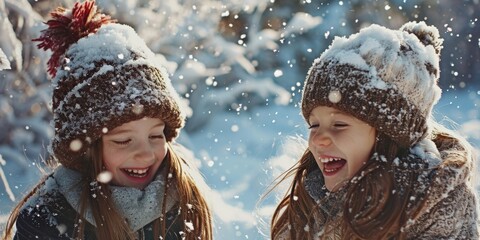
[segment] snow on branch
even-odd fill
[[[3,70],[7,69],[11,69],[10,63],[7,58],[5,54],[0,47],[0,71]]]
[[[220,106],[227,106],[235,102],[238,97],[245,93],[255,93],[259,95],[262,99],[267,99],[271,96],[275,96],[274,101],[276,104],[283,105],[287,105],[292,97],[289,92],[280,86],[275,83],[271,78],[265,78],[263,79],[250,79],[250,81],[246,81],[242,84],[236,84],[230,87],[230,91],[215,90],[218,91],[214,94],[210,94],[210,98]]]
[[[0,38],[0,47],[2,50],[3,56],[7,56],[10,58],[15,70],[20,71],[22,68],[22,44],[20,40],[16,36],[12,24],[8,18],[8,14],[3,1],[0,1],[0,31],[2,35]],[[3,59],[1,59],[0,70],[3,65]],[[10,66],[10,62],[8,65]]]
[[[0,155],[0,177],[2,180],[2,181],[4,184],[6,192],[8,195],[10,199],[10,200],[15,201],[15,198],[13,193],[7,181],[6,177],[2,168],[6,163],[6,162],[2,157],[2,155]]]
[[[293,16],[293,17],[285,28],[285,30],[282,35],[286,37],[292,34],[306,32],[322,23],[323,19],[320,17],[314,17],[307,13],[299,12]]]

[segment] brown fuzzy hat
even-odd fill
[[[409,147],[425,137],[429,130],[426,120],[430,117],[433,106],[441,96],[441,90],[437,84],[439,76],[439,56],[443,40],[439,38],[438,30],[432,26],[428,26],[423,22],[408,22],[398,30],[392,30],[376,25],[372,25],[346,38],[335,38],[331,45],[313,64],[305,81],[302,99],[302,114],[307,121],[312,110],[318,106],[326,106],[335,108],[345,112],[369,124],[390,137],[401,146]]]
[[[157,61],[154,54],[131,27],[115,23],[107,16],[98,12],[93,2],[87,1],[83,3],[77,3],[71,11],[59,7],[52,14],[53,19],[48,21],[49,28],[43,31],[41,37],[33,40],[41,42],[38,47],[52,50],[52,57],[49,62],[49,71],[53,77],[53,105],[55,136],[51,144],[51,149],[57,158],[64,166],[74,169],[80,169],[81,164],[78,160],[87,150],[91,144],[107,132],[125,123],[147,117],[160,118],[167,124],[164,131],[167,141],[174,139],[184,123],[184,116],[179,107],[179,98],[172,86],[167,74]]]

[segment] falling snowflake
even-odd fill
[[[337,103],[341,101],[342,96],[340,92],[336,90],[334,90],[330,92],[328,96],[329,101],[333,103]]]
[[[99,174],[98,174],[97,178],[97,182],[98,180],[99,182],[107,184],[108,183],[112,180],[112,176],[113,177],[111,172],[107,171],[104,171]]]
[[[79,139],[75,139],[71,141],[70,144],[70,149],[75,152],[79,151],[82,147],[82,143]]]

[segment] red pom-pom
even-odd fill
[[[67,9],[60,7],[56,9],[51,13],[52,19],[47,22],[48,28],[41,31],[41,37],[32,40],[40,42],[37,47],[44,50],[50,49],[52,51],[52,55],[48,62],[48,71],[53,78],[56,74],[56,69],[60,63],[60,59],[66,52],[70,45],[78,41],[79,39],[97,31],[102,25],[116,21],[109,16],[98,12],[94,1],[86,1],[82,3],[77,2],[71,11],[67,11]]]

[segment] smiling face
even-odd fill
[[[335,192],[346,181],[352,178],[370,157],[374,146],[376,133],[375,129],[366,123],[350,115],[330,107],[319,106],[313,109],[309,117],[310,132],[309,135],[309,148],[313,155],[324,177],[326,188],[330,191]]]
[[[156,173],[167,153],[167,147],[164,132],[165,123],[162,120],[154,118],[144,118],[139,120],[128,122],[110,131],[102,137],[103,151],[103,162],[107,170],[112,173],[112,179],[111,183],[114,185],[132,187],[142,189],[146,187],[153,179]]]

